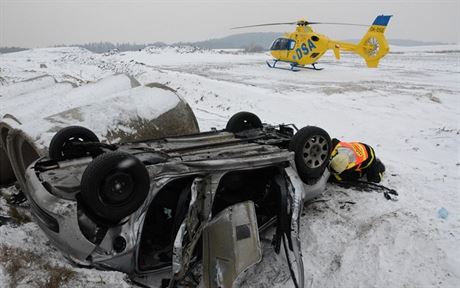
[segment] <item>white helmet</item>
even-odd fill
[[[347,168],[350,163],[350,160],[348,155],[344,153],[339,153],[333,157],[330,164],[331,168],[337,173],[339,174],[343,172]]]

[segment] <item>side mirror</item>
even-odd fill
[[[203,232],[203,282],[206,288],[222,287],[223,288],[232,287],[234,281],[238,276],[242,272],[252,265],[260,262],[262,256],[256,215],[253,201],[246,201],[226,208],[211,220]]]

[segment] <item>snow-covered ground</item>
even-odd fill
[[[13,83],[47,74],[61,81],[70,81],[76,85],[97,80],[113,73],[129,73],[142,83],[161,82],[177,90],[189,103],[197,116],[202,132],[213,127],[223,128],[231,115],[241,110],[255,112],[266,123],[293,123],[300,127],[308,125],[320,126],[338,139],[362,141],[371,145],[388,168],[383,184],[396,189],[400,194],[398,202],[386,201],[381,194],[330,186],[320,201],[306,205],[301,224],[301,235],[307,287],[460,287],[460,164],[460,47],[454,46],[409,48],[392,47],[393,52],[381,61],[379,69],[368,69],[359,57],[344,54],[340,63],[327,54],[319,64],[325,70],[319,71],[303,70],[298,72],[270,69],[265,64],[268,53],[240,54],[233,51],[204,51],[185,48],[147,49],[142,51],[100,55],[78,48],[47,48],[0,55],[0,80],[2,92],[25,88]],[[11,221],[0,227],[0,254],[12,247],[17,249],[18,257],[31,260],[10,264],[11,259],[0,256],[0,287],[16,283],[29,287],[40,287],[57,268],[70,270],[69,281],[61,281],[62,287],[128,287],[132,285],[122,273],[98,271],[71,267],[50,244],[34,222]],[[270,249],[269,241],[264,241],[264,260],[246,272],[239,284],[244,287],[293,287],[285,260]],[[0,215],[11,213],[4,199],[0,198]],[[3,195],[11,194],[15,187],[1,189]],[[14,114],[23,107],[17,106],[8,113]],[[26,209],[18,208],[19,214],[28,214]]]

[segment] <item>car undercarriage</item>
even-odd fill
[[[241,112],[230,119],[225,130],[208,132],[113,145],[99,142],[92,132],[82,127],[74,126],[56,134],[50,145],[50,156],[41,158],[31,165],[26,174],[28,186],[26,194],[37,222],[52,242],[71,261],[80,265],[125,272],[136,282],[151,287],[171,287],[187,285],[199,274],[204,287],[230,287],[241,272],[261,260],[259,233],[274,226],[273,247],[278,254],[283,242],[287,255],[289,250],[295,259],[296,269],[290,267],[295,285],[303,288],[303,271],[298,222],[304,201],[321,195],[329,175],[327,167],[330,150],[330,139],[325,131],[317,127],[303,127],[296,134],[290,125],[270,125],[261,123],[257,116],[248,112]]]

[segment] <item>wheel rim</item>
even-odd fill
[[[101,200],[105,203],[113,205],[122,204],[131,198],[134,188],[134,183],[131,175],[123,172],[117,172],[107,177],[106,181],[103,183],[100,196],[101,196]]]
[[[307,167],[311,168],[315,168],[319,167],[324,164],[327,159],[329,150],[328,143],[325,137],[321,136],[313,136],[307,140],[304,146],[303,153],[303,158],[305,163]]]
[[[243,129],[243,130],[247,130],[256,128],[253,122],[249,119],[243,119],[241,125]]]
[[[78,149],[71,145],[74,143],[82,143],[87,141],[88,140],[83,137],[81,137],[76,136],[68,139],[62,144],[61,153],[61,157],[70,157],[81,154],[81,151],[78,151]]]

